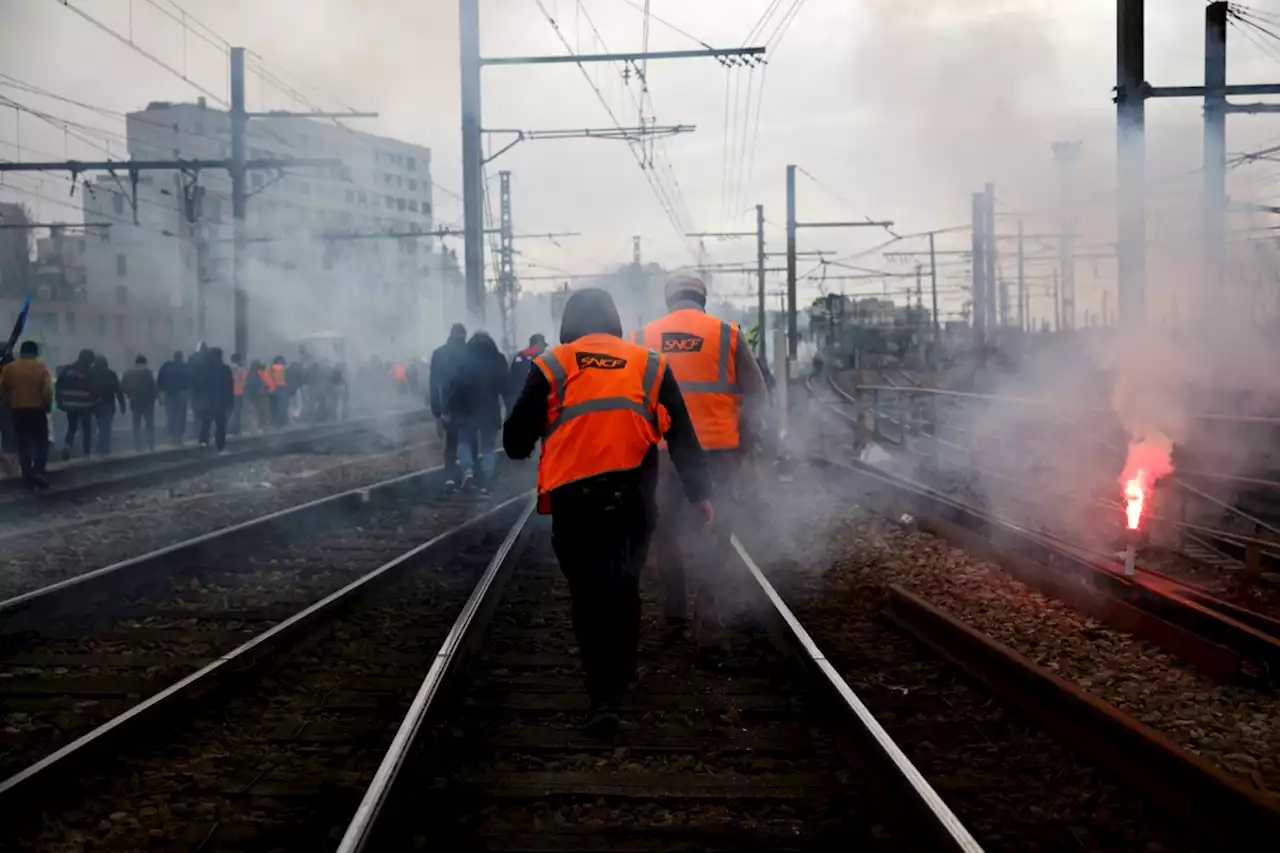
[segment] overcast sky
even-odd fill
[[[760,39],[776,36],[767,70],[728,72],[710,59],[653,63],[648,76],[658,123],[697,125],[697,132],[668,139],[659,149],[659,176],[674,197],[676,183],[690,225],[704,231],[751,230],[755,203],[765,204],[772,249],[783,248],[784,166],[795,162],[810,174],[799,181],[801,219],[892,219],[899,234],[963,225],[968,219],[971,192],[994,180],[1002,213],[1052,209],[1058,178],[1048,145],[1056,139],[1084,140],[1079,193],[1089,201],[1084,228],[1099,241],[1114,239],[1108,196],[1114,184],[1114,1],[1104,0],[803,0],[785,33],[776,26],[794,0],[782,0]],[[457,0],[178,0],[69,0],[211,92],[226,97],[226,57],[161,13],[186,11],[223,38],[261,54],[276,73],[326,108],[349,106],[381,113],[358,127],[433,147],[438,221],[460,223],[461,206],[445,192],[460,190]],[[525,273],[585,272],[630,259],[632,235],[642,235],[645,258],[676,266],[693,260],[624,142],[574,140],[527,142],[504,154],[492,167],[512,170],[515,218],[520,231],[582,231],[579,238],[522,244]],[[201,93],[54,0],[3,0],[0,6],[0,73],[81,101],[120,111],[139,109],[151,100],[192,100]],[[608,127],[612,120],[576,65],[485,69],[484,123],[490,127],[541,129]],[[1162,0],[1148,4],[1147,78],[1157,86],[1202,82],[1203,5],[1199,0]],[[1159,191],[1195,193],[1201,146],[1197,104],[1161,102],[1149,106],[1149,174]],[[644,0],[540,0],[575,50],[602,51],[588,17],[610,51],[640,48]],[[651,0],[651,12],[710,45],[740,46],[774,0]],[[485,55],[562,53],[563,47],[537,0],[481,0]],[[0,106],[0,157],[33,156],[102,156],[102,151]],[[1232,28],[1231,82],[1275,80],[1280,73],[1280,43],[1256,31]],[[800,248],[857,252],[888,239],[883,230],[803,232]],[[118,134],[123,122],[16,90],[0,81],[0,95]],[[634,125],[637,113],[616,66],[599,65],[589,71],[619,121]],[[1242,151],[1280,135],[1276,117],[1233,117],[1228,148]],[[1086,261],[1080,275],[1080,307],[1096,310],[1111,273]],[[250,76],[249,108],[294,108],[290,97]],[[650,49],[689,49],[697,43],[655,20],[651,22]],[[751,242],[707,244],[712,263],[751,259]],[[1235,185],[1264,199],[1266,167],[1255,167]],[[65,199],[67,185],[49,177],[40,192]],[[940,239],[940,248],[963,248],[969,236],[960,232]],[[42,219],[75,214],[42,200]],[[870,254],[851,262],[880,270],[889,261]],[[1251,0],[1275,15],[1280,35],[1280,0]],[[879,282],[842,282],[850,292],[881,288]],[[1028,218],[1028,231],[1051,229],[1053,220]],[[923,249],[923,241],[904,241],[894,248]],[[722,290],[741,290],[736,279],[721,282]]]

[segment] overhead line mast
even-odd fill
[[[748,64],[756,62],[766,52],[764,47],[715,48],[692,50],[556,55],[544,56],[482,57],[480,47],[479,0],[459,0],[459,27],[461,62],[461,96],[464,216],[464,262],[468,311],[476,320],[484,320],[485,283],[483,251],[484,212],[483,145],[481,69],[486,66],[498,66],[621,62],[638,63],[666,59],[715,58],[723,64]]]

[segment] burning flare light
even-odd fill
[[[1130,444],[1124,470],[1119,479],[1125,503],[1125,512],[1128,530],[1137,530],[1153,488],[1158,479],[1172,473],[1172,441],[1162,434],[1157,433]]]

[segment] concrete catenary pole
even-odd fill
[[[1125,325],[1141,324],[1145,313],[1146,218],[1145,213],[1145,91],[1144,0],[1117,0],[1117,84],[1116,88],[1117,128],[1119,322]]]
[[[765,268],[764,209],[763,205],[756,205],[757,263],[757,356],[762,359],[767,359],[766,297]]]
[[[1204,269],[1205,279],[1202,291],[1206,299],[1218,298],[1225,282],[1226,230],[1227,200],[1226,191],[1226,126],[1227,104],[1225,96],[1227,48],[1227,2],[1209,3],[1205,10],[1204,123],[1203,162]]]
[[[459,23],[461,58],[461,98],[464,230],[464,260],[466,303],[470,321],[477,324],[483,322],[485,297],[484,272],[483,156],[481,120],[481,73],[479,0],[459,0]]]
[[[245,103],[245,86],[244,47],[232,47],[230,52],[231,80],[230,126],[231,132],[231,166],[233,233],[233,257],[232,268],[234,333],[235,351],[246,357],[249,352],[248,295],[244,279],[244,265],[246,249],[245,223],[247,200],[246,176],[247,144],[247,113]]]
[[[798,346],[796,242],[796,165],[788,165],[786,171],[786,202],[787,286],[786,290],[787,314],[788,358],[793,359],[797,357]]]

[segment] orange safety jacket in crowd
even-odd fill
[[[665,358],[645,348],[606,334],[590,334],[544,353],[533,362],[544,375],[550,387],[547,410],[548,418],[542,441],[537,483],[539,513],[550,512],[549,493],[558,487],[607,472],[631,470],[640,466],[648,449],[660,440],[657,393],[666,365]]]
[[[239,365],[232,365],[231,368],[233,376],[233,395],[240,398],[244,395],[247,377],[248,373],[247,369]]]
[[[271,374],[272,380],[268,387],[273,391],[282,388],[287,387],[288,384],[285,377],[286,366],[282,364],[272,364],[269,368]]]
[[[741,393],[736,374],[736,353],[740,332],[737,324],[720,320],[698,309],[679,309],[646,325],[642,331],[640,343],[665,355],[679,385],[701,446],[706,450],[736,449],[740,442],[739,425],[741,409]]]
[[[276,387],[272,373],[269,369],[263,368],[258,371],[258,375],[268,393],[274,392]]]
[[[394,381],[398,384],[404,384],[407,380],[407,369],[405,363],[396,363],[394,366]]]

